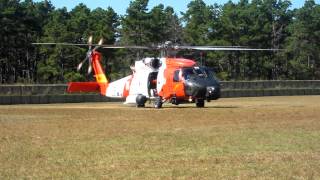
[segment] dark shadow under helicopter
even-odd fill
[[[167,109],[201,109],[199,110],[204,109],[232,109],[241,108],[238,106],[207,106],[199,108],[200,107],[190,106],[180,106],[182,105],[176,106],[164,106],[166,105],[162,106],[162,108],[156,110]],[[155,108],[151,106],[147,106],[143,108],[140,109],[155,109]]]

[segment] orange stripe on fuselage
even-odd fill
[[[166,68],[164,71],[164,77],[166,78],[166,82],[163,86],[161,92],[160,90],[159,95],[163,97],[164,99],[168,99],[175,95],[176,96],[184,96],[184,90],[183,83],[178,83],[178,84],[173,82],[174,71],[184,67],[192,67],[196,65],[195,61],[189,59],[177,58],[166,58]]]
[[[134,75],[131,75],[130,77],[125,84],[123,92],[123,97],[125,98],[129,95],[131,83]]]

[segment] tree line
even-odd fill
[[[55,42],[86,43],[88,37],[92,35],[95,43],[102,37],[105,44],[146,45],[153,45],[170,41],[175,44],[190,45],[243,46],[253,48],[267,48],[282,49],[278,51],[207,51],[203,52],[195,51],[179,51],[176,56],[195,59],[199,64],[209,66],[214,68],[219,78],[223,80],[251,80],[266,79],[270,80],[287,79],[320,79],[320,5],[313,0],[307,0],[302,8],[292,10],[290,0],[241,0],[237,3],[229,2],[222,5],[218,4],[206,4],[201,0],[191,0],[186,11],[178,15],[172,7],[160,4],[148,10],[148,0],[132,0],[124,15],[119,15],[111,8],[98,8],[91,10],[83,4],[79,4],[70,11],[65,8],[55,8],[49,0],[35,2],[31,0],[0,0],[0,83],[64,83],[70,81],[82,81],[90,79],[93,75],[87,75],[85,68],[79,72],[76,71],[77,64],[85,57],[87,49],[83,47],[71,46],[36,46],[30,43],[35,42]],[[130,73],[129,65],[139,58],[146,56],[159,56],[158,52],[125,49],[115,50],[103,50],[103,59],[108,78],[115,79]]]

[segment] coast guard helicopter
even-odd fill
[[[119,49],[123,48],[136,49],[148,49],[166,51],[187,50],[216,51],[241,51],[270,50],[276,49],[253,49],[240,47],[224,46],[175,46],[170,43],[166,43],[162,45],[150,47],[144,46],[129,46],[103,45],[103,40],[101,39],[98,44],[92,44],[92,37],[89,37],[88,44],[54,43],[32,43],[34,44],[57,45],[64,45],[89,46],[86,58],[79,64],[77,69],[80,70],[85,61],[89,63],[88,69],[88,73],[94,72],[95,82],[69,82],[67,91],[68,93],[91,92],[97,92],[104,96],[115,98],[125,99],[125,104],[134,104],[138,107],[145,107],[146,100],[153,100],[155,108],[161,108],[164,102],[168,102],[177,105],[184,103],[195,103],[196,107],[204,107],[206,101],[217,100],[220,96],[220,84],[213,71],[209,67],[200,66],[193,60],[181,58],[169,57],[152,58],[150,57],[135,61],[135,65],[131,67],[132,74],[113,82],[109,82],[101,65],[101,59],[102,55],[99,51],[100,48],[109,49]]]

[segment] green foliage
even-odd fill
[[[46,61],[40,62],[39,61],[37,68],[38,66],[37,74],[39,78],[39,82],[46,83],[53,83],[59,81],[61,70],[59,66],[56,61],[57,57],[56,58],[55,54],[51,56]]]
[[[78,72],[69,72],[64,75],[64,79],[68,82],[73,82],[86,81],[85,77],[81,74]]]
[[[144,45],[149,42],[150,33],[151,35],[149,20],[150,22],[150,17],[147,11],[148,0],[134,0],[136,1],[131,1],[129,6],[127,10],[127,15],[125,15],[122,19],[122,40],[124,43],[138,45]]]
[[[117,28],[119,25],[119,17],[110,6],[107,10],[101,9],[103,8],[98,8],[92,11],[89,18],[87,32],[85,33],[91,35],[95,38],[96,42],[97,42],[99,38],[103,38],[106,44],[111,44],[115,43],[116,38]]]
[[[295,10],[295,18],[292,24],[289,25],[289,30],[291,34],[287,41],[287,52],[291,58],[289,60],[290,68],[290,75],[295,79],[319,79],[320,59],[320,5],[315,4],[314,0],[308,0],[301,9]]]
[[[185,23],[186,21],[186,26],[184,29],[184,37],[185,41],[191,44],[196,45],[203,45],[207,44],[208,40],[209,26],[213,16],[211,8],[207,6],[206,5],[202,0],[194,0],[189,3],[187,12],[183,14],[183,19]]]
[[[35,59],[36,49],[30,44],[41,36],[41,26],[43,25],[48,14],[52,10],[52,6],[50,3],[46,2],[35,3],[30,0],[22,2],[15,0],[0,0],[0,50],[0,83],[11,83],[24,78],[28,81],[35,79],[36,67]]]
[[[217,75],[218,78],[221,79],[225,80],[229,80],[228,73],[229,72],[221,71],[223,72],[219,72]]]

